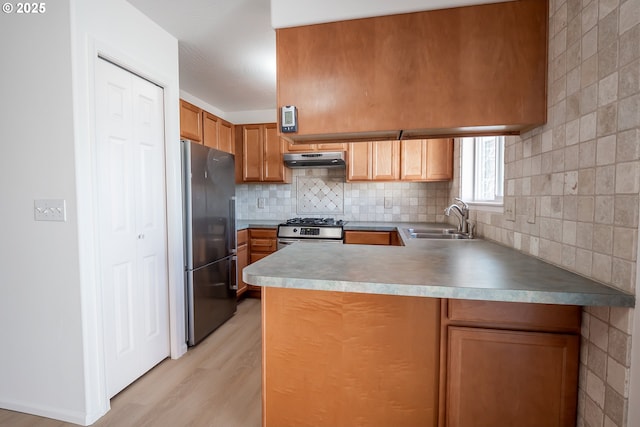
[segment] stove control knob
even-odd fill
[[[293,231],[295,233],[297,233],[298,229],[296,228],[294,228]]]

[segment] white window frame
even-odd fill
[[[469,204],[489,207],[502,208],[504,200],[504,147],[505,145],[504,136],[488,136],[486,137],[472,137],[460,139],[461,160],[460,165],[460,198]],[[490,165],[495,169],[494,185],[492,197],[479,197],[482,192],[480,186],[480,182],[482,178],[483,168],[481,163],[483,152],[479,149],[478,144],[484,143],[495,143],[495,154],[494,162]]]

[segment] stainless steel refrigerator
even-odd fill
[[[215,150],[187,140],[182,140],[183,165],[185,238],[185,273],[187,312],[187,329],[188,345],[192,346],[198,343],[232,316],[236,310],[236,291],[237,287],[236,268],[235,180],[235,168],[234,155],[223,151]]]

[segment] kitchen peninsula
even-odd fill
[[[405,246],[295,244],[245,268],[243,275],[245,282],[263,287],[263,417],[265,426],[308,425],[390,425],[463,426],[482,415],[516,425],[575,426],[581,306],[634,306],[634,297],[505,247],[483,240],[440,240],[410,239],[402,227],[397,229]]]

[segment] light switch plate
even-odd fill
[[[387,209],[391,209],[393,207],[392,203],[392,199],[389,197],[385,197],[384,200],[384,208]]]
[[[262,197],[259,197],[257,203],[258,208],[260,209],[264,209],[265,207],[265,203],[266,199]]]
[[[66,204],[64,199],[36,199],[34,202],[34,219],[37,221],[55,221],[66,222]]]

